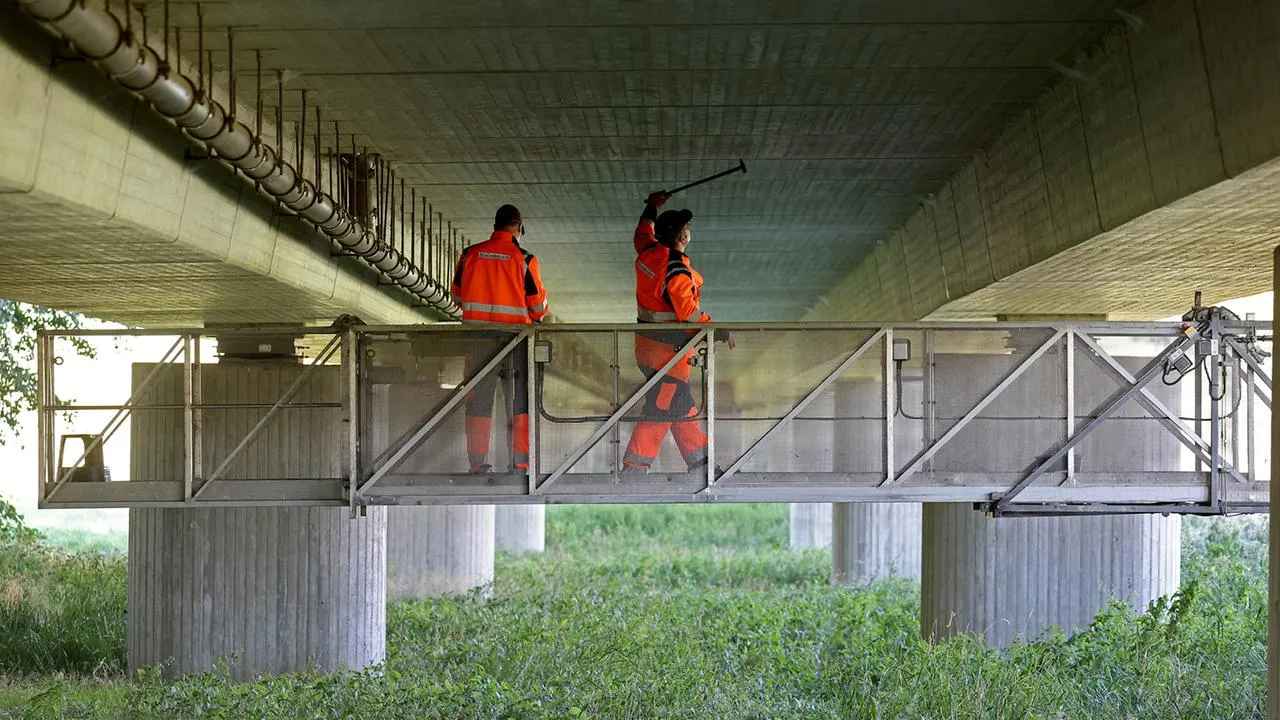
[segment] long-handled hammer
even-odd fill
[[[672,195],[705,183],[739,172],[746,173],[747,171],[744,161],[740,158],[739,165],[734,167],[697,180],[667,191],[667,194]]]

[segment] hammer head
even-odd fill
[[[740,158],[739,170],[743,173],[745,174],[747,171],[744,160]]]

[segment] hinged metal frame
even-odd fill
[[[47,332],[38,337],[39,492],[44,507],[223,505],[347,505],[354,515],[366,504],[443,503],[838,501],[970,501],[997,515],[1159,511],[1210,513],[1249,511],[1262,507],[1269,486],[1257,477],[1258,455],[1253,439],[1255,400],[1270,411],[1272,379],[1247,345],[1260,331],[1269,342],[1271,323],[1250,322],[1226,327],[1218,320],[1211,332],[1223,333],[1217,356],[1203,360],[1241,369],[1230,376],[1233,392],[1243,395],[1242,412],[1223,413],[1211,386],[1207,421],[1184,422],[1147,388],[1168,358],[1196,348],[1196,336],[1171,323],[907,323],[888,326],[863,324],[669,325],[662,329],[688,329],[689,338],[660,370],[623,398],[620,374],[635,372],[618,361],[624,336],[653,326],[611,325],[493,327],[493,333],[511,333],[502,348],[475,373],[375,458],[362,445],[362,430],[377,419],[364,406],[371,385],[361,355],[376,337],[450,334],[476,330],[462,326],[354,327],[319,334],[329,335],[325,348],[206,478],[209,461],[201,445],[202,412],[211,408],[200,395],[200,330]],[[182,363],[184,456],[181,476],[169,482],[68,483],[54,468],[56,413],[84,408],[55,401],[53,342],[60,335],[101,335],[176,335],[179,339],[123,406],[92,408],[117,410],[101,441],[121,425],[164,364]],[[814,370],[819,378],[756,440],[737,453],[726,453],[716,437],[722,422],[742,418],[728,415],[716,388],[724,351],[710,340],[719,327],[741,331],[849,331],[851,345],[837,363]],[[743,468],[873,349],[883,349],[882,366],[878,371],[883,410],[880,472],[748,472]],[[394,472],[413,453],[419,451],[482,380],[501,366],[522,343],[526,344],[530,422],[530,459],[528,471],[486,474]],[[574,472],[575,466],[606,436],[619,443],[619,427],[668,370],[701,347],[704,418],[709,439],[707,468],[694,473],[654,474],[639,479],[617,475],[617,452],[610,473]],[[935,457],[1050,351],[1065,351],[1063,431],[1054,445],[1039,451],[1024,473],[936,471]],[[291,399],[315,369],[337,357],[342,366],[343,478],[224,478],[226,469]],[[575,333],[609,333],[614,346],[598,367],[609,367],[614,377],[583,378],[583,392],[612,394],[610,415],[551,468],[542,450],[546,419],[539,414],[538,373],[565,373],[564,365],[539,366],[534,348],[538,341],[571,343]],[[937,337],[948,332],[1040,330],[1044,339],[1009,369],[958,419],[939,434],[935,397],[934,367]],[[1075,449],[1122,408],[1134,402],[1190,451],[1202,471],[1082,472],[1075,463]],[[896,461],[894,422],[899,410],[896,383],[900,368],[892,357],[894,337],[923,332],[922,397],[921,448],[900,468]],[[1133,374],[1101,346],[1099,337],[1169,338],[1170,343],[1141,370]],[[1076,396],[1078,350],[1117,382],[1117,390],[1097,406],[1081,413]],[[1240,452],[1241,423],[1247,426],[1248,450]],[[1208,439],[1194,426],[1208,425]]]

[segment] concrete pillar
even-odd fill
[[[919,503],[836,503],[833,510],[832,583],[839,585],[861,585],[889,576],[918,578],[920,565],[921,511]],[[834,415],[843,418],[832,425],[835,441],[834,467],[842,471],[883,471],[883,440],[884,432],[882,387],[877,382],[841,382],[835,389]],[[902,415],[895,418],[895,454],[900,458],[913,456],[921,446],[920,423]],[[903,382],[903,403],[906,414],[919,415],[919,382]]]
[[[385,657],[385,546],[387,523],[385,508],[369,507],[367,516],[351,519],[346,508],[286,508],[130,509],[127,632],[130,670],[164,663],[166,676],[209,671],[221,657],[227,659],[231,678],[248,681],[261,674],[359,669],[380,663]]]
[[[1087,626],[1108,598],[1115,597],[1141,610],[1154,598],[1177,591],[1180,575],[1180,516],[1137,515],[990,519],[967,504],[926,504],[924,512],[924,540],[922,590],[922,631],[925,637],[941,639],[963,632],[982,634],[990,647],[1005,647],[1019,635],[1033,636],[1053,625],[1070,632]]]
[[[366,516],[351,519],[346,508],[253,508],[134,509],[130,511],[128,571],[128,652],[130,668],[166,663],[166,674],[173,675],[209,670],[219,658],[228,658],[231,676],[244,681],[262,673],[365,668],[385,659],[385,568],[386,514],[382,508],[369,508]],[[274,478],[331,478],[341,476],[341,413],[318,409],[281,412],[226,470],[223,481]],[[290,361],[224,361],[202,367],[200,387],[204,403],[274,403],[304,369]],[[136,412],[131,419],[131,481],[156,481],[183,477],[182,411]],[[207,410],[202,417],[205,473],[222,460],[264,413],[259,408]],[[340,398],[338,368],[317,368],[294,400],[299,403],[332,403]],[[139,404],[182,403],[182,367],[164,368]],[[135,387],[155,366],[141,363],[133,368]]]
[[[989,519],[964,504],[932,504],[925,507],[922,582],[922,633],[937,640],[962,632],[981,633],[989,646],[1005,646],[1020,635],[1033,636],[1054,625],[1069,632],[1086,626],[1109,597],[1116,597],[1141,610],[1153,598],[1176,591],[1180,577],[1180,518],[1145,515]],[[987,419],[967,428],[936,458],[939,469],[961,471],[1020,471],[1063,435],[1065,396],[1063,352],[1049,352],[982,415]],[[1177,469],[1179,457],[1176,441],[1134,405],[1101,429],[1100,435],[1080,446],[1079,470]],[[939,417],[957,417],[1025,355],[1008,355],[940,355],[937,364]],[[1078,356],[1077,413],[1085,414],[1118,386],[1089,371],[1090,361]],[[1176,411],[1176,394],[1162,387],[1153,388]],[[1122,361],[1132,369],[1143,364],[1138,358]]]
[[[388,596],[390,600],[422,598],[462,594],[492,585],[494,574],[495,508],[491,505],[431,505],[388,508],[387,569]],[[374,455],[403,434],[429,410],[442,404],[461,377],[461,364],[455,357],[423,355],[404,343],[388,343],[378,349],[377,357],[391,383],[373,386],[371,442]],[[467,466],[462,408],[451,414],[420,450],[408,456],[395,471],[399,474],[464,472]],[[505,437],[500,433],[491,444],[491,458],[497,468],[508,462]],[[495,423],[500,429],[507,418],[501,400],[495,403]]]
[[[921,532],[922,512],[920,503],[835,503],[834,507],[833,530],[832,583],[838,585],[863,585],[878,579],[889,577],[919,578],[921,563]]]
[[[832,503],[791,503],[789,517],[790,530],[789,535],[789,545],[791,549],[826,548],[831,546],[832,538]]]
[[[828,392],[817,398],[810,404],[801,417],[794,420],[783,436],[774,440],[773,452],[777,460],[773,466],[775,470],[799,472],[831,472],[834,443],[828,433],[822,432],[830,423],[820,420],[803,420],[804,417],[830,417],[833,408],[832,394]],[[789,515],[789,545],[791,549],[829,548],[832,540],[832,503],[791,503]]]
[[[497,507],[495,525],[495,547],[497,551],[528,552],[539,553],[545,551],[545,505],[502,505]]]
[[[423,598],[463,594],[490,586],[494,577],[495,508],[491,505],[388,507],[387,564],[388,596],[390,600]]]

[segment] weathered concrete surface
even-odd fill
[[[1134,10],[1138,22],[1119,26],[1072,66],[1073,77],[1062,77],[946,182],[922,198],[918,210],[808,314],[811,319],[861,319],[970,318],[1022,313],[1108,314],[1116,318],[1148,319],[1170,315],[1188,305],[1194,290],[1203,289],[1211,302],[1268,290],[1268,255],[1280,215],[1274,200],[1280,190],[1280,167],[1271,161],[1280,151],[1280,128],[1272,120],[1280,110],[1280,5],[1270,0],[1160,0]]]
[[[261,673],[363,668],[380,662],[385,656],[386,552],[387,515],[384,508],[368,507],[366,516],[352,520],[346,508],[256,508],[131,509],[128,560],[128,644],[131,669],[165,662],[169,675],[208,671],[218,659],[239,656],[229,664],[233,678],[248,680]],[[320,478],[341,474],[341,424],[336,413],[320,410],[282,413],[226,468],[226,479],[273,477]],[[205,403],[274,403],[304,370],[301,364],[281,362],[225,362],[203,367],[200,377]],[[130,479],[135,480],[180,480],[184,461],[181,410],[138,412],[130,419]],[[206,474],[227,455],[264,412],[260,409],[205,411],[202,421]],[[304,403],[334,402],[339,396],[338,368],[323,368],[298,390],[295,400]],[[170,366],[139,399],[141,405],[182,402],[182,366]],[[138,364],[133,367],[135,387],[149,374],[154,365]]]
[[[545,548],[546,505],[501,505],[496,507],[495,532],[495,546],[498,551],[525,552],[543,552]]]
[[[962,632],[982,634],[990,646],[1006,646],[1018,635],[1033,636],[1055,624],[1068,632],[1086,626],[1109,597],[1114,597],[1141,611],[1154,598],[1177,591],[1180,578],[1180,516],[1135,515],[1091,517],[989,518],[965,504],[928,504],[924,512],[921,624],[925,637],[943,638]],[[1065,413],[1064,352],[1054,350],[1044,355],[934,458],[938,470],[1025,470],[1025,458],[1059,442],[1065,433],[1062,418]],[[1079,445],[1076,464],[1081,471],[1179,470],[1179,443],[1158,423],[1147,419],[1140,407],[1125,408]],[[938,398],[938,416],[956,418],[979,396],[995,385],[1021,356],[941,355],[936,362],[938,387],[965,388]],[[1083,371],[1087,360],[1077,358],[1077,413],[1086,414],[1115,390],[1114,380]],[[1180,405],[1175,391],[1163,386],[1151,388],[1175,413]],[[1130,369],[1144,364],[1140,358],[1119,358]]]
[[[922,506],[917,503],[834,503],[832,561],[832,583],[836,585],[864,585],[875,580],[888,577],[919,578],[921,565],[921,540]]]
[[[1140,611],[1154,598],[1177,591],[1180,580],[1180,516],[1136,515],[1088,517],[1005,518],[991,519],[966,504],[925,504],[924,511],[921,629],[926,638],[943,639],[959,633],[979,633],[990,647],[1008,646],[1018,635],[1033,636],[1055,625],[1070,633],[1087,626],[1108,599],[1113,597]]]
[[[128,658],[130,670],[161,664],[169,677],[211,670],[224,657],[234,680],[250,680],[260,674],[366,668],[385,658],[386,566],[387,509],[373,506],[364,517],[352,519],[344,508],[301,508],[131,509],[129,522],[128,601]]]
[[[0,9],[0,218],[0,254],[0,296],[40,303],[129,323],[176,326],[205,322],[250,322],[327,321],[342,313],[354,313],[369,322],[422,322],[426,316],[410,307],[411,296],[374,285],[375,277],[350,260],[330,257],[327,241],[296,219],[274,215],[272,202],[252,186],[214,161],[183,161],[185,142],[177,131],[86,63],[60,63],[50,68],[52,41],[8,4]]]
[[[789,507],[789,547],[793,549],[830,548],[832,541],[832,503],[791,503]]]
[[[791,3],[745,0],[715,3],[591,4],[554,0],[526,7],[495,0],[447,0],[426,6],[395,0],[310,0],[303,5],[234,0],[205,7],[208,26],[237,26],[236,47],[247,61],[261,47],[268,72],[283,68],[290,78],[286,118],[295,119],[302,87],[325,114],[398,163],[398,170],[471,240],[488,234],[497,205],[514,201],[526,214],[529,247],[540,256],[556,310],[565,319],[626,321],[635,317],[626,289],[633,282],[629,238],[647,191],[684,182],[746,160],[751,173],[689,192],[678,200],[697,214],[693,259],[708,278],[707,307],[718,320],[793,320],[914,211],[919,199],[952,175],[1056,75],[1049,63],[1070,56],[1124,21],[1112,12],[1121,0],[1037,0],[1033,2]],[[195,8],[178,3],[174,20],[191,30]],[[217,52],[226,46],[215,36],[208,41]]]
[[[423,598],[463,594],[490,586],[494,578],[495,507],[491,505],[442,506],[388,507],[387,562],[388,595],[390,600]]]

